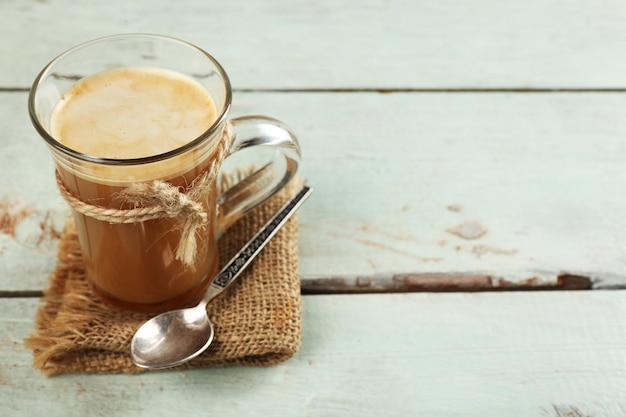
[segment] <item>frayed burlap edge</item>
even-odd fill
[[[209,304],[208,311],[216,331],[215,338],[209,349],[197,358],[173,369],[181,369],[236,365],[265,366],[279,363],[292,357],[299,349],[301,338],[301,312],[300,283],[298,273],[298,233],[297,216],[294,216],[277,234],[243,275],[224,293]],[[130,341],[137,328],[152,315],[128,312],[109,305],[93,294],[86,279],[80,249],[72,221],[68,221],[66,229],[61,238],[56,269],[51,275],[49,286],[45,291],[35,319],[35,330],[24,343],[34,354],[34,367],[49,376],[67,373],[136,373],[146,371],[134,365],[129,356]],[[223,263],[231,258],[302,185],[302,180],[293,180],[282,192],[235,223],[220,240],[220,258]]]

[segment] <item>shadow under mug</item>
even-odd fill
[[[163,218],[127,223],[113,223],[90,216],[73,206],[72,210],[88,279],[95,293],[105,300],[124,308],[140,311],[162,311],[196,300],[201,296],[218,267],[217,240],[221,233],[247,212],[277,193],[296,173],[300,158],[300,149],[296,138],[280,121],[262,116],[252,116],[228,119],[232,96],[229,79],[221,65],[205,51],[184,41],[164,36],[143,34],[124,34],[97,39],[77,46],[59,55],[44,68],[35,80],[29,96],[28,109],[33,125],[49,146],[56,166],[57,181],[71,199],[104,209],[130,209],[121,205],[116,196],[132,184],[162,181],[186,193],[191,185],[212,167],[220,147],[228,139],[227,155],[222,168],[228,167],[242,173],[254,166],[256,170],[241,180],[229,177],[227,183],[232,184],[223,194],[218,194],[220,177],[206,185],[195,199],[207,216],[208,221],[194,235],[195,252],[192,265],[185,264],[175,256],[184,233],[180,218]],[[213,125],[193,141],[170,152],[136,159],[113,159],[83,154],[67,147],[51,134],[50,121],[55,106],[64,93],[82,79],[101,72],[123,67],[154,67],[172,70],[192,78],[207,90],[215,102],[217,117]]]

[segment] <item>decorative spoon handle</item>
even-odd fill
[[[309,196],[313,190],[308,186],[304,186],[301,190],[278,211],[248,243],[242,248],[214,278],[202,302],[207,303],[218,295],[233,281],[238,277],[241,273],[260,252],[270,240]]]

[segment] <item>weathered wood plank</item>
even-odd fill
[[[39,70],[52,57],[79,42],[115,33],[138,32],[161,33],[183,38],[201,46],[216,56],[231,75],[235,87],[242,88],[516,88],[524,89],[572,87],[576,88],[623,87],[626,83],[626,60],[619,58],[626,47],[623,23],[626,19],[626,4],[618,0],[529,0],[522,2],[505,2],[494,0],[459,2],[392,0],[290,2],[282,0],[249,0],[236,3],[156,0],[91,2],[79,5],[72,0],[27,1],[0,1],[3,36],[0,45],[0,55],[11,62],[0,69],[0,87],[28,87]]]
[[[32,355],[21,344],[30,331],[37,299],[0,299],[0,405],[4,413],[13,416],[45,415],[49,416],[174,415],[287,415],[386,416],[410,415],[484,417],[544,416],[549,417],[577,416],[614,417],[626,414],[626,321],[626,294],[622,291],[582,292],[414,294],[304,297],[303,344],[298,355],[286,363],[270,368],[246,368],[238,367],[132,376],[104,376],[74,375],[46,378],[31,368]]]
[[[376,282],[392,285],[407,276],[412,285],[425,284],[422,289],[433,290],[432,277],[448,277],[454,282],[468,276],[465,286],[504,288],[515,286],[559,286],[558,276],[588,277],[597,289],[626,285],[626,202],[620,192],[626,182],[626,120],[623,116],[626,100],[622,94],[351,94],[240,93],[235,96],[234,114],[267,113],[283,120],[299,135],[304,155],[302,173],[316,189],[315,196],[301,210],[300,272],[306,287],[315,288],[321,279],[333,279],[363,287]],[[47,149],[31,127],[26,114],[26,93],[0,93],[0,125],[8,126],[0,140],[0,196],[15,224],[0,232],[0,291],[40,290],[54,265],[55,237],[68,210],[57,193],[51,173],[53,168]],[[441,288],[449,286],[451,281],[441,280]]]

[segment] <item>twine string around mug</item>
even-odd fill
[[[192,267],[195,261],[197,250],[197,234],[208,222],[208,214],[198,200],[216,180],[223,160],[227,157],[234,138],[231,123],[227,120],[213,160],[204,174],[195,179],[189,187],[183,191],[165,181],[159,180],[148,182],[131,184],[119,193],[125,202],[135,205],[135,208],[123,209],[107,208],[82,201],[71,193],[62,181],[57,171],[56,180],[62,196],[74,210],[86,216],[113,224],[128,224],[166,218],[178,219],[181,230],[181,237],[174,257],[188,267]]]

